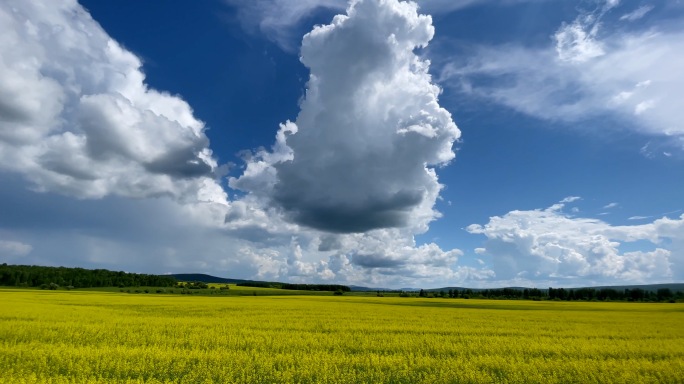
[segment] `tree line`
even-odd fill
[[[464,289],[454,289],[434,291],[420,290],[416,296],[421,297],[466,298],[501,299],[575,301],[623,301],[646,302],[660,302],[680,300],[684,300],[684,291],[674,291],[669,288],[660,288],[656,290],[646,290],[638,288],[628,289],[600,288],[548,288],[548,290],[533,288],[520,289],[516,288],[503,288],[501,289],[484,289],[480,290]],[[401,292],[400,296],[411,296],[406,292]]]
[[[351,288],[347,286],[334,284],[298,284],[274,282],[261,282],[255,281],[253,282],[243,282],[235,284],[238,286],[250,287],[265,288],[271,288],[293,290],[325,291],[333,291],[350,292]]]
[[[136,287],[140,286],[171,287],[175,286],[177,282],[174,278],[167,276],[130,273],[119,271],[111,271],[103,269],[91,269],[76,268],[18,265],[9,265],[3,262],[0,266],[0,286],[35,287],[47,286],[51,288],[58,287],[84,288],[99,287]]]

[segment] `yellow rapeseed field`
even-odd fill
[[[438,383],[684,383],[684,304],[540,302],[338,296],[216,297],[64,291],[0,290],[0,383]]]

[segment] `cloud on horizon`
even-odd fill
[[[18,241],[6,240],[0,240],[0,254],[3,258],[11,260],[14,259],[19,259],[24,256],[25,256],[31,252],[33,248],[30,244],[26,244]]]
[[[592,284],[601,283],[618,283],[628,281],[634,283],[681,280],[684,276],[684,215],[675,219],[664,217],[647,224],[626,226],[614,226],[597,219],[574,217],[562,212],[568,203],[557,203],[548,208],[525,211],[512,211],[502,216],[492,217],[486,225],[473,224],[466,228],[469,233],[485,235],[487,239],[484,247],[476,253],[491,257],[496,277],[504,280],[551,281]],[[636,243],[647,243],[651,250],[643,250],[624,251],[625,247]]]

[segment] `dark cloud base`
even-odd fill
[[[375,199],[362,205],[332,204],[324,205],[319,202],[311,202],[303,201],[301,197],[281,194],[276,194],[276,201],[284,209],[291,220],[299,224],[325,231],[337,233],[360,233],[381,228],[401,227],[408,224],[411,210],[423,200],[423,194],[418,191],[401,191],[384,200]]]

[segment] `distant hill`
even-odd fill
[[[249,282],[252,282],[252,280],[237,279],[225,278],[218,277],[206,274],[198,274],[196,273],[192,274],[176,274],[162,275],[172,277],[179,281],[189,282],[196,281],[206,283],[214,283],[233,284]]]
[[[179,274],[161,275],[175,278],[177,281],[198,281],[206,283],[220,283],[227,284],[250,283],[267,283],[269,282],[252,280],[225,278],[205,274],[193,273],[185,274]],[[667,288],[674,292],[680,291],[684,291],[684,283],[668,283],[664,284],[630,285],[579,287],[565,288],[570,289],[592,288],[597,290],[604,289],[614,289],[620,291],[627,289],[639,289],[651,292],[655,292],[659,289],[663,289]],[[532,289],[528,287],[513,287],[491,288],[477,288],[457,287],[452,286],[448,287],[425,289],[428,292],[450,291],[448,290],[461,291],[469,289],[474,292],[478,292],[487,289],[513,289],[517,290]],[[407,292],[420,291],[422,288],[409,288],[393,289],[350,285],[351,290],[359,292],[370,291],[402,291]],[[546,288],[540,288],[543,292],[547,290]]]
[[[289,290],[302,290],[325,291],[335,291],[339,290],[347,292],[351,290],[348,286],[333,284],[306,284],[288,283],[250,280],[239,279],[223,278],[205,274],[171,274],[163,276],[175,278],[177,281],[190,282],[217,283],[222,284],[235,284],[243,286],[266,288],[277,288]]]
[[[601,286],[589,287],[587,288],[600,289],[609,289],[622,290],[629,289],[631,290],[636,289],[640,289],[646,291],[650,291],[655,292],[659,289],[669,289],[674,292],[680,291],[684,291],[684,283],[667,283],[665,284],[659,284],[637,285],[608,286]]]
[[[391,291],[391,289],[385,288],[376,288],[360,286],[353,285],[349,285],[352,291],[361,292],[380,291]]]
[[[469,289],[475,292],[476,291],[480,290],[479,289],[475,289],[463,287],[457,287],[449,286],[451,287],[434,288],[430,289],[426,289],[426,291],[431,292],[447,291],[452,290],[457,291],[461,291]]]

